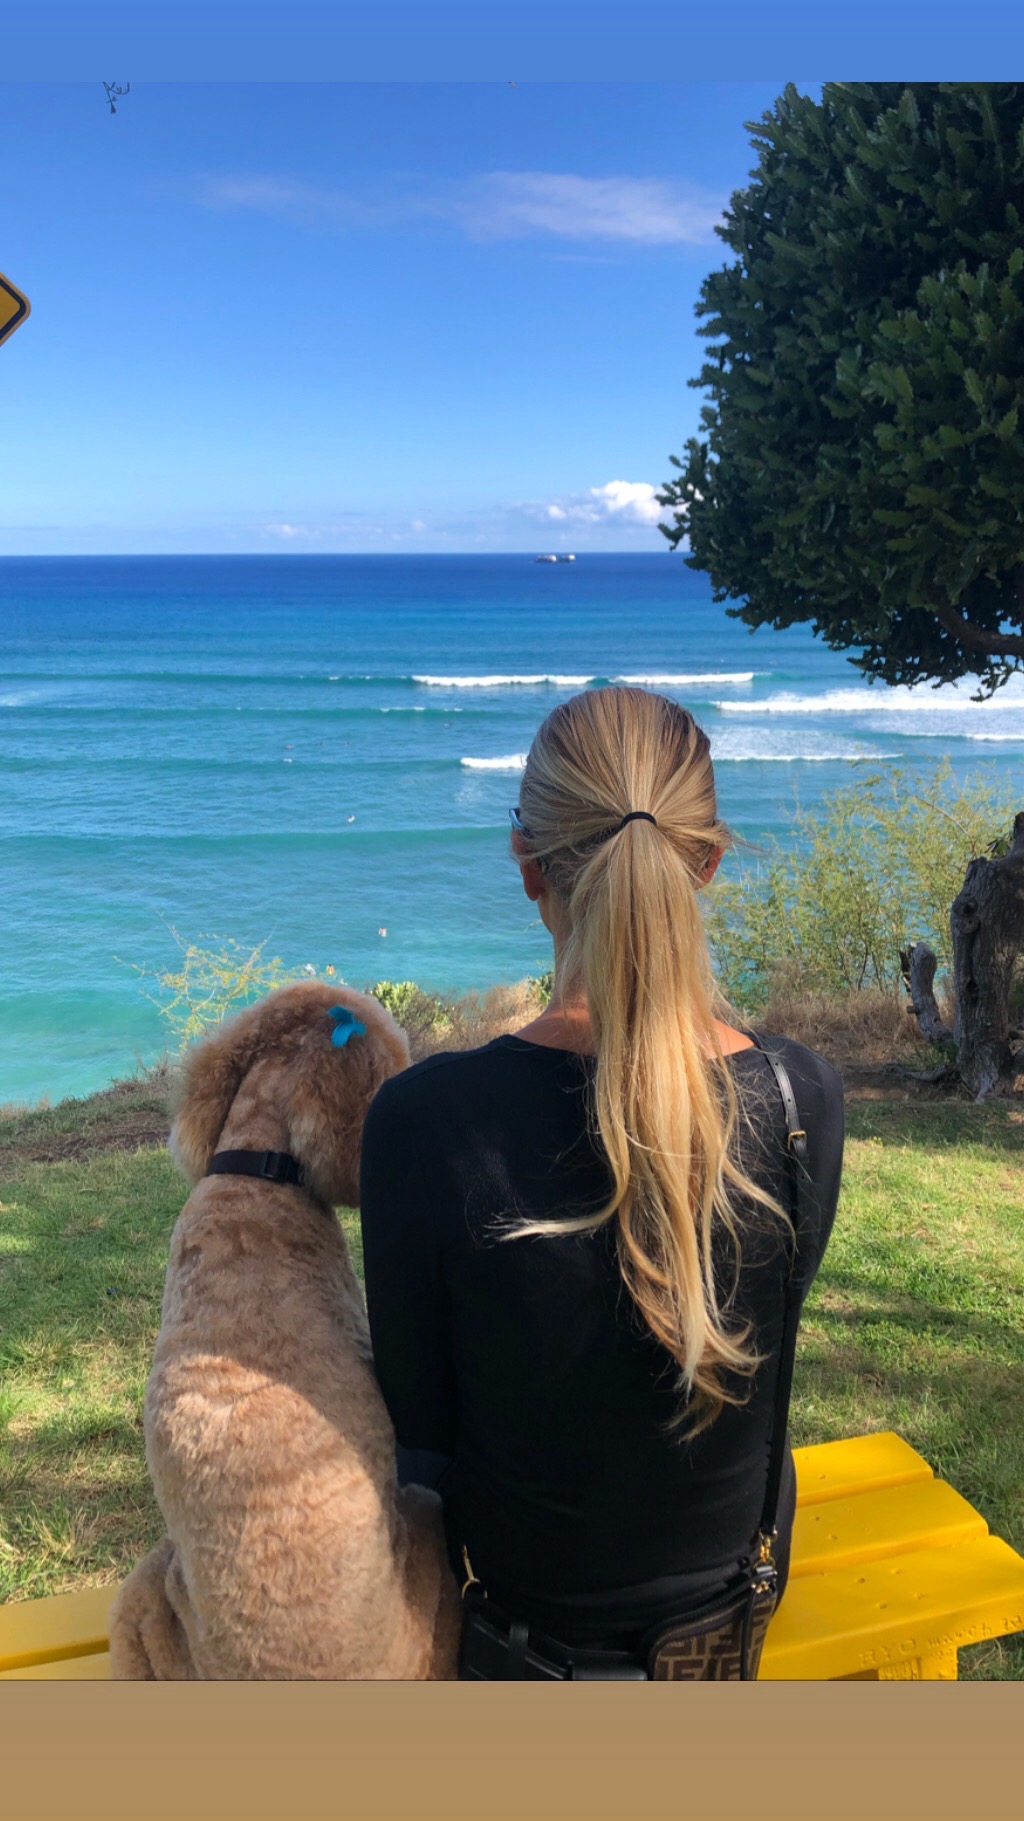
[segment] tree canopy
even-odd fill
[[[718,232],[737,258],[705,279],[698,302],[699,332],[714,343],[694,386],[708,389],[711,400],[658,500],[675,513],[662,530],[674,546],[689,537],[689,566],[710,573],[716,599],[742,601],[729,611],[752,627],[807,622],[835,649],[864,648],[853,661],[869,675],[894,684],[976,677],[988,694],[1024,665],[1024,84],[829,83],[817,102],[790,85],[761,121],[747,124],[760,158],[747,187],[735,193]]]

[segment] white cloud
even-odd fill
[[[594,177],[568,173],[534,172],[494,172],[470,182],[456,200],[455,216],[475,239],[499,239],[539,234],[575,240],[607,240],[643,245],[705,243],[711,240],[715,223],[722,217],[722,200],[690,185],[660,179],[617,176]]]
[[[353,511],[339,514],[331,520],[310,520],[304,523],[280,522],[266,522],[258,527],[261,537],[288,543],[295,541],[341,548],[360,548],[379,539],[391,543],[402,542],[428,532],[428,523],[422,519],[394,520],[382,525],[364,514]]]
[[[655,488],[650,483],[613,480],[602,486],[590,489],[591,497],[611,516],[622,516],[644,524],[657,524],[663,510],[657,501]]]
[[[615,522],[646,526],[656,526],[664,510],[658,503],[654,486],[642,481],[611,480],[603,485],[592,487],[584,494],[563,496],[561,500],[543,505],[527,505],[526,510],[539,517],[579,525],[597,525]]]
[[[723,210],[723,199],[692,184],[651,177],[611,176],[596,177],[564,172],[496,172],[434,185],[397,180],[385,189],[379,184],[365,194],[268,176],[211,177],[199,188],[199,201],[208,207],[264,213],[300,225],[343,231],[365,227],[395,227],[412,222],[446,221],[474,239],[491,241],[533,236],[638,246],[708,244]]]
[[[342,552],[393,549],[416,551],[464,550],[477,546],[503,551],[549,548],[584,552],[606,549],[657,549],[662,543],[655,529],[663,513],[650,482],[617,478],[553,498],[458,505],[427,520],[396,509],[381,519],[371,506],[319,511],[306,502],[275,502],[268,510],[292,506],[304,516],[287,520],[255,518],[248,530],[264,548]]]

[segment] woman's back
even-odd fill
[[[730,1320],[752,1323],[752,1345],[765,1357],[752,1381],[735,1378],[736,1403],[727,1401],[713,1422],[688,1441],[679,1427],[678,1363],[650,1332],[623,1286],[615,1221],[588,1233],[503,1239],[515,1222],[600,1211],[609,1197],[609,1169],[587,1125],[594,1059],[507,1035],[476,1051],[430,1058],[386,1085],[372,1106],[364,1137],[362,1203],[366,1278],[376,1369],[402,1445],[454,1457],[444,1496],[452,1541],[466,1547],[474,1571],[490,1590],[515,1596],[516,1608],[539,1621],[583,1607],[594,1625],[611,1618],[624,1589],[630,1621],[730,1580],[750,1546],[763,1498],[790,1248],[786,1226],[753,1200],[739,1205],[741,1263]],[[817,1269],[834,1218],[842,1156],[842,1084],[832,1066],[798,1043],[782,1043],[807,1140],[812,1214],[799,1234],[795,1269],[806,1288]],[[757,1185],[786,1207],[785,1128],[776,1080],[761,1051],[741,1048],[726,1062],[745,1113],[740,1149],[743,1166]],[[737,1260],[724,1226],[716,1233],[716,1276],[724,1299],[733,1281]]]
[[[487,1594],[467,1600],[462,1672],[473,1676],[562,1674],[617,1638],[629,1674],[644,1673],[644,1629],[715,1604],[721,1664],[751,1666],[769,1605],[784,1584],[795,1497],[791,1454],[768,1446],[785,1413],[788,1372],[778,1372],[791,1254],[782,1091],[787,1067],[809,1147],[811,1214],[802,1213],[797,1282],[810,1282],[834,1219],[842,1152],[842,1084],[820,1057],[789,1043],[778,1071],[739,1031],[715,979],[699,897],[734,839],[718,812],[708,736],[680,704],[641,689],[619,686],[584,691],[552,709],[532,741],[510,819],[523,888],[554,940],[551,1001],[529,1028],[469,1054],[435,1058],[389,1083],[371,1109],[364,1139],[363,1219],[368,1307],[378,1375],[403,1448],[450,1457],[442,1486],[452,1562],[466,1556]],[[529,1637],[547,1638],[528,1672]],[[744,1614],[738,1637],[722,1604]]]

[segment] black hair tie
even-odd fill
[[[648,812],[638,811],[634,811],[626,814],[614,832],[619,832],[627,823],[635,819],[645,819],[657,826],[656,818]]]

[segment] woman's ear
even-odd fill
[[[545,891],[545,867],[530,854],[527,842],[519,831],[514,831],[512,835],[512,851],[521,869],[524,891],[531,902],[536,902]]]
[[[536,902],[546,890],[546,882],[544,873],[538,860],[522,858],[519,862],[521,870],[524,890],[531,902]]]
[[[725,851],[724,847],[718,847],[713,850],[698,877],[698,885],[707,885],[714,877]]]

